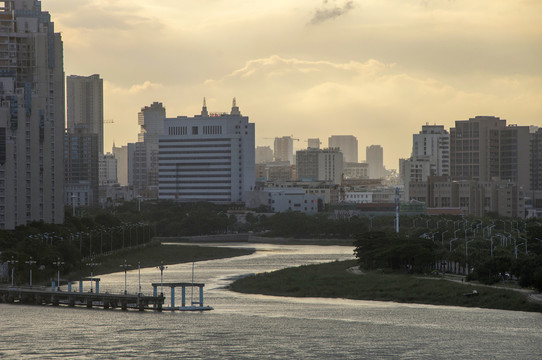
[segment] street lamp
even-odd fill
[[[96,263],[93,262],[85,264],[91,268],[91,276],[90,280],[91,284],[91,289],[90,291],[92,294],[93,290],[93,271],[94,267],[101,265],[100,263]]]
[[[71,197],[72,199],[72,216],[75,217],[76,213],[76,202],[77,196],[74,194],[73,193]]]
[[[52,262],[54,263],[52,264],[57,266],[57,290],[60,291],[60,267],[64,264],[66,263],[62,262],[61,263],[60,257],[58,257],[56,262]]]
[[[466,262],[466,268],[467,276],[469,273],[468,256],[468,243],[473,241],[476,239],[470,239],[472,240],[467,240],[465,245],[466,245],[465,251],[466,259],[465,258]]]
[[[141,206],[140,207],[141,203],[141,199],[142,197],[141,195],[137,195],[137,197],[136,197],[138,201],[138,212],[140,212]]]
[[[129,267],[133,266],[129,264],[128,265],[126,260],[124,260],[124,264],[123,264],[120,266],[124,269],[125,275],[125,288],[124,293],[126,296],[127,292],[127,271],[128,267]]]
[[[457,240],[459,239],[455,238],[453,239],[451,239],[449,244],[450,250],[449,250],[451,253],[452,249],[452,243]]]
[[[164,265],[162,260],[160,267],[156,267],[161,271],[161,294],[163,297],[163,272],[166,268],[167,270],[167,266]]]
[[[141,265],[139,260],[138,262],[138,280],[139,286],[138,285],[139,292],[138,290],[138,295],[141,296]]]
[[[31,256],[28,261],[24,262],[29,265],[30,269],[30,287],[32,287],[32,266],[38,262],[34,260],[33,260]]]
[[[11,285],[13,288],[14,284],[14,276],[15,264],[19,262],[13,258],[15,257],[12,256],[11,260],[7,260],[8,266],[11,265],[11,279],[12,281]]]

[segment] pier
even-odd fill
[[[106,309],[113,309],[118,308],[125,311],[129,309],[139,310],[137,311],[152,310],[160,312],[163,310],[164,298],[162,294],[159,295],[147,296],[140,294],[128,294],[123,292],[118,294],[104,293],[100,293],[98,286],[95,292],[82,292],[82,286],[78,292],[68,291],[61,291],[55,289],[54,281],[52,287],[30,287],[0,286],[0,302],[43,305],[54,305],[52,306],[66,305],[70,307],[80,306],[88,308],[99,307]]]
[[[202,283],[182,282],[172,283],[174,282],[169,282],[165,283],[152,283],[154,296],[157,296],[158,292],[158,287],[160,287],[162,292],[163,287],[169,287],[171,296],[170,295],[171,303],[169,307],[164,307],[163,310],[176,311],[206,311],[213,310],[213,308],[208,306],[204,306],[203,286],[206,286]],[[186,289],[190,287],[193,293],[194,287],[197,287],[199,290],[198,299],[196,302],[192,297],[191,300],[190,305],[186,305]],[[177,287],[181,287],[181,306],[175,307],[175,290]]]

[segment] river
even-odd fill
[[[301,299],[237,294],[226,289],[227,285],[236,277],[248,274],[269,271],[291,266],[352,258],[352,247],[291,246],[262,244],[230,244],[221,246],[253,246],[257,252],[248,256],[195,263],[195,282],[205,282],[205,304],[213,307],[214,311],[199,313],[165,312],[161,313],[94,309],[0,304],[0,359],[34,358],[39,359],[113,359],[122,358],[145,359],[441,359],[540,359],[542,355],[542,314],[482,309],[331,299],[305,298]],[[191,281],[192,264],[169,265],[164,272],[164,281]],[[124,272],[101,276],[101,291],[117,292],[124,288]],[[152,293],[150,283],[160,281],[160,270],[152,268],[140,270],[143,293]],[[138,270],[128,271],[128,292],[138,292]]]

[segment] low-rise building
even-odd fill
[[[306,214],[314,214],[318,212],[319,206],[323,202],[322,198],[315,195],[306,194],[305,189],[291,188],[276,188],[257,191],[250,191],[246,193],[247,199],[246,204],[247,208],[257,208],[263,206],[267,206],[271,211],[275,213],[292,211],[305,213]]]

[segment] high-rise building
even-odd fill
[[[456,121],[455,128],[450,128],[450,174],[455,177],[483,181],[489,181],[495,178],[511,181],[524,189],[528,189],[530,185],[529,178],[529,145],[530,135],[528,126],[506,126],[506,121],[494,116],[478,116],[462,121]]]
[[[65,203],[76,207],[85,206],[97,206],[99,198],[99,156],[98,147],[99,142],[97,134],[89,133],[86,124],[75,124],[71,132],[66,133],[65,138],[64,170],[65,178]]]
[[[276,137],[274,141],[274,155],[275,161],[287,161],[291,164],[295,164],[294,154],[293,149],[293,141],[294,139],[290,136],[284,136],[282,137]]]
[[[117,171],[117,161],[113,154],[107,153],[108,154],[101,155],[99,159],[99,180],[100,186],[114,185],[118,184]]]
[[[300,150],[296,152],[296,167],[297,177],[299,180],[316,181],[331,181],[336,184],[340,184],[342,179],[343,170],[344,164],[342,152],[338,148],[328,149],[312,149]]]
[[[542,128],[538,128],[531,131],[530,148],[530,190],[542,191]]]
[[[425,124],[419,133],[413,135],[413,145],[410,159],[401,159],[400,168],[400,175],[405,187],[405,198],[410,200],[409,187],[410,182],[417,182],[426,181],[428,176],[445,176],[449,175],[450,163],[450,138],[449,134],[442,125],[431,125]]]
[[[255,152],[255,160],[257,164],[268,163],[273,161],[273,151],[270,146],[257,146]]]
[[[345,162],[354,163],[358,163],[358,142],[357,138],[351,135],[334,135],[328,138],[328,148],[339,148],[343,155]]]
[[[443,125],[431,125],[425,124],[419,133],[413,135],[413,147],[411,155],[412,159],[428,158],[430,165],[430,174],[434,176],[445,176],[449,175],[450,169],[450,134],[445,130]]]
[[[133,170],[135,151],[135,143],[129,143],[126,145],[121,147],[117,147],[113,146],[113,153],[117,161],[117,178],[120,186],[129,186],[133,185]]]
[[[254,189],[255,181],[255,124],[249,122],[248,116],[242,116],[234,98],[231,114],[209,114],[205,102],[200,116],[188,117],[166,118],[165,123],[165,134],[159,137],[159,199],[184,201],[188,202],[203,201],[222,203],[245,202],[245,193]]]
[[[9,0],[0,2],[0,164],[0,229],[13,229],[19,225],[23,225],[31,221],[41,221],[60,224],[64,222],[64,206],[63,202],[64,180],[63,158],[65,125],[63,51],[61,35],[54,32],[54,24],[50,18],[50,14],[41,10],[41,2],[34,0]]]
[[[164,134],[164,123],[166,116],[166,110],[161,103],[155,102],[149,106],[144,107],[138,115],[138,123],[141,127],[141,131],[138,135],[138,143],[136,143],[134,159],[134,186],[138,194],[143,195],[147,198],[158,198],[158,165],[159,137]]]
[[[307,148],[309,149],[311,148],[316,149],[320,149],[320,145],[321,143],[319,138],[309,138],[307,141]]]
[[[377,179],[385,177],[385,170],[383,164],[383,148],[379,145],[373,145],[366,147],[366,161],[369,165],[369,177],[372,179]]]
[[[85,125],[89,134],[96,134],[98,137],[98,149],[100,154],[104,154],[104,131],[103,127],[104,121],[103,98],[103,81],[98,74],[88,76],[84,76],[72,75],[67,77],[67,124],[68,132],[75,128],[75,125]]]

